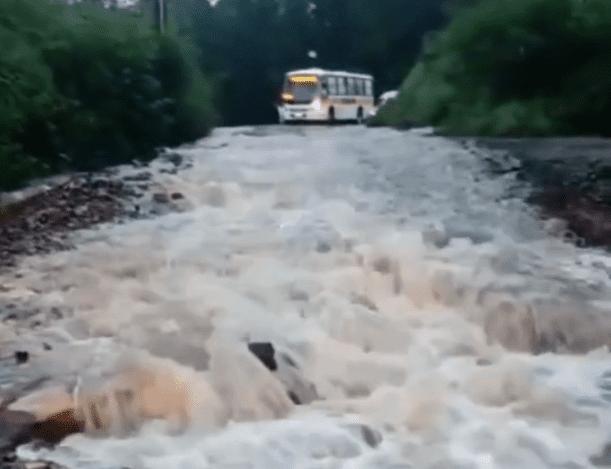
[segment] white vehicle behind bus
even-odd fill
[[[362,123],[366,117],[373,114],[375,110],[373,87],[373,79],[371,75],[313,68],[286,72],[281,98],[281,103],[278,107],[279,121],[282,124],[293,121],[315,121],[333,123],[337,121],[352,120]]]

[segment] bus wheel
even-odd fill
[[[332,125],[333,124],[335,124],[335,114],[334,109],[332,106],[330,109],[329,107],[328,118],[328,123]]]
[[[364,120],[363,115],[363,109],[360,107],[359,106],[357,113],[357,124],[363,124]]]

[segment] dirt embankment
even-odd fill
[[[30,187],[20,192],[18,199],[12,193],[0,198],[0,271],[14,267],[19,257],[25,255],[41,254],[73,248],[69,233],[76,230],[85,229],[101,223],[116,221],[122,218],[142,218],[175,209],[176,200],[183,198],[181,193],[165,194],[162,186],[156,181],[156,173],[174,173],[191,165],[179,155],[169,153],[163,155],[153,169],[148,166],[120,171],[115,168],[106,172],[79,174],[52,179],[46,186]]]
[[[598,246],[611,248],[611,139],[596,137],[555,137],[551,138],[479,138],[475,140],[476,145],[490,150],[489,165],[492,172],[498,174],[516,171],[517,179],[533,185],[533,191],[527,201],[540,207],[542,218],[558,218],[566,221],[569,231],[567,235],[583,246]]]
[[[41,254],[70,248],[67,232],[78,229],[87,228],[98,223],[112,221],[122,210],[124,203],[132,194],[123,183],[104,178],[75,177],[67,182],[18,202],[9,203],[0,208],[0,268],[13,266],[17,257],[21,255]]]

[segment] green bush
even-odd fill
[[[611,27],[611,3],[604,0],[484,0],[454,10],[453,18],[445,29],[427,42],[419,61],[404,80],[397,103],[399,109],[391,115],[379,117],[384,124],[399,125],[418,120],[437,127],[443,133],[485,135],[544,135],[574,133],[595,133],[611,136],[611,129],[607,124],[611,115],[611,39],[608,32]]]
[[[4,0],[0,15],[0,161],[2,169],[0,189],[11,189],[29,178],[68,169],[95,170],[107,165],[154,157],[156,147],[175,145],[205,136],[214,123],[215,115],[211,103],[211,94],[205,78],[197,65],[197,52],[188,39],[171,33],[161,34],[155,32],[150,21],[141,15],[124,11],[109,11],[92,4],[65,5],[47,0]]]

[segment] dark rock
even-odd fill
[[[445,233],[439,230],[433,229],[427,229],[422,231],[422,240],[425,245],[431,245],[441,249],[445,247],[449,244],[451,238]]]
[[[248,344],[249,350],[271,371],[277,370],[277,363],[274,356],[275,351],[273,345],[268,342],[254,342]]]
[[[387,274],[391,273],[392,265],[391,259],[386,256],[382,256],[374,261],[372,265],[373,269],[378,272],[382,274]]]
[[[170,153],[172,154],[168,154],[164,155],[164,158],[175,166],[179,166],[181,165],[183,161],[183,157],[181,155],[174,153]]]
[[[170,169],[170,170],[163,168],[158,171],[161,173],[170,174],[174,175],[177,174],[177,169],[175,168]]]
[[[293,292],[292,290],[289,296],[290,300],[295,301],[307,301],[309,300],[309,296],[306,292],[298,290],[294,290]]]
[[[611,443],[605,445],[600,456],[591,456],[589,459],[592,465],[599,467],[611,467]]]
[[[184,197],[182,193],[178,192],[175,192],[170,195],[171,199],[174,200],[184,199]]]
[[[152,197],[153,201],[160,204],[165,204],[169,203],[169,198],[167,194],[163,193],[154,193]]]
[[[295,393],[296,392],[290,391],[288,391],[288,395],[291,400],[294,404],[299,405],[301,404],[301,402]]]
[[[600,377],[597,381],[597,386],[601,389],[605,391],[611,391],[611,372],[609,371],[605,371]]]
[[[26,363],[29,359],[29,353],[26,351],[16,351],[15,354],[14,353],[17,364],[21,364]]]
[[[366,425],[362,425],[361,428],[363,438],[366,443],[373,448],[376,448],[382,441],[382,435],[377,431],[372,429]]]
[[[83,432],[85,428],[85,424],[83,421],[76,419],[73,409],[68,409],[60,412],[34,424],[31,428],[31,436],[51,444],[57,444],[65,437],[71,434],[76,433]]]
[[[152,175],[149,171],[145,171],[131,176],[126,176],[122,179],[125,181],[131,181],[138,182],[147,181],[151,179]]]
[[[130,190],[119,181],[78,177],[72,179],[49,189],[45,189],[34,195],[7,207],[0,207],[0,267],[15,266],[15,257],[73,248],[66,240],[65,231],[87,228],[95,224],[110,221],[124,212],[123,205],[131,197]]]
[[[294,360],[288,355],[284,353],[283,352],[280,356],[285,363],[294,368],[298,368],[298,367]]]
[[[43,343],[43,349],[46,351],[52,350],[52,348],[49,344],[45,343]]]
[[[32,426],[36,421],[35,416],[27,412],[19,411],[13,411],[5,410],[0,412],[0,451],[5,451],[14,448],[19,445],[30,441],[31,437],[30,431]]]

